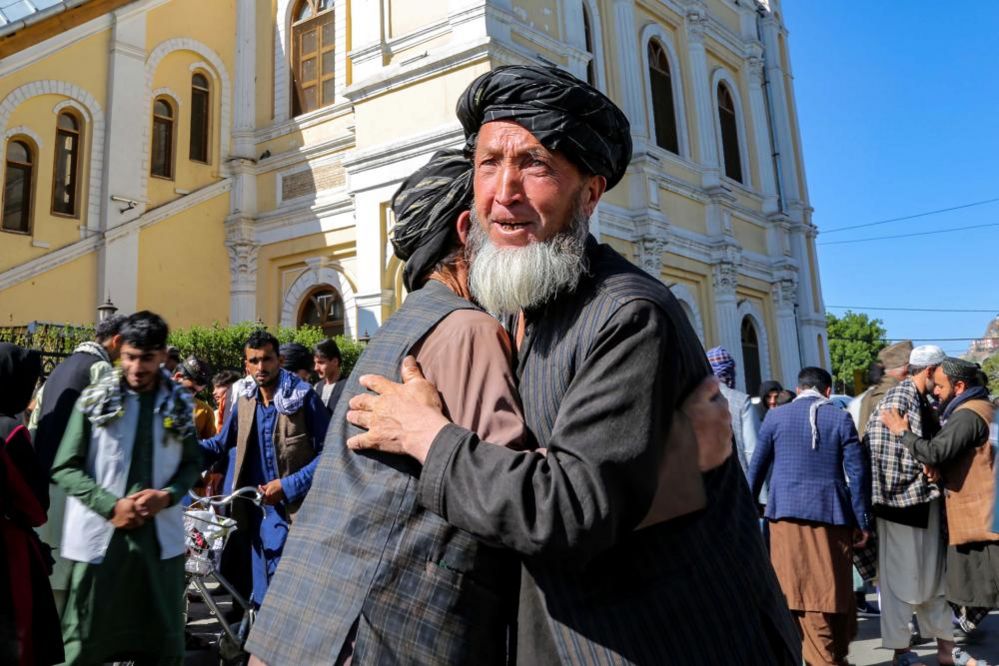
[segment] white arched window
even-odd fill
[[[681,65],[670,34],[660,24],[649,24],[641,32],[642,58],[646,80],[646,109],[649,135],[655,145],[678,156],[688,157],[690,152],[686,126]]]
[[[750,174],[748,166],[748,155],[745,114],[736,82],[727,71],[718,68],[712,78],[712,90],[714,105],[716,134],[718,142],[719,158],[723,174],[730,179],[746,186],[750,186]]]

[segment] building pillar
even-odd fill
[[[230,259],[230,324],[257,320],[256,304],[257,284],[257,256],[260,247],[254,237],[254,228],[252,218],[238,214],[232,214],[225,222],[226,239],[225,244]]]
[[[234,91],[232,140],[230,144],[232,156],[254,160],[256,142],[253,136],[255,125],[256,107],[256,24],[257,2],[237,2],[236,7],[237,13],[235,74],[233,78]],[[223,161],[230,156],[222,155]],[[222,128],[223,133],[230,128]]]
[[[720,177],[717,138],[715,130],[715,113],[708,69],[707,56],[704,44],[704,35],[708,20],[707,9],[702,5],[696,4],[691,7],[686,16],[685,22],[690,68],[690,75],[694,96],[694,103],[696,114],[695,126],[698,140],[697,158],[703,170],[702,187],[709,188],[719,185]]]
[[[387,260],[386,252],[387,234],[386,223],[387,203],[398,185],[387,186],[359,191],[354,193],[356,230],[356,262],[357,292],[355,299],[357,310],[357,336],[373,335],[382,324],[384,307],[392,303],[393,295],[382,287]]]
[[[796,386],[797,375],[802,366],[798,336],[798,327],[795,312],[795,303],[797,299],[797,286],[795,280],[789,276],[771,285],[771,289],[776,311],[777,333],[777,341],[781,370],[781,379],[783,386],[788,387]]]
[[[109,295],[122,313],[131,313],[137,309],[138,255],[138,231],[118,234],[115,229],[139,216],[145,211],[146,203],[142,177],[148,167],[143,161],[144,155],[135,147],[143,145],[143,131],[150,120],[147,113],[149,101],[136,92],[148,89],[145,74],[146,49],[146,12],[125,7],[112,13],[106,112],[105,136],[101,217],[96,222],[105,233],[104,245],[98,251],[97,302],[103,302]]]
[[[729,262],[720,262],[713,267],[713,282],[717,327],[717,342],[728,351],[736,361],[737,369],[736,385],[741,390],[745,390],[745,379],[742,354],[741,335],[736,289],[738,278],[738,270],[736,264]]]
[[[790,203],[801,202],[803,194],[798,179],[796,164],[797,159],[790,116],[791,112],[780,55],[779,36],[780,27],[777,21],[771,13],[767,13],[760,21],[760,31],[764,46],[763,57],[765,66],[766,82],[770,89],[772,118],[774,137],[774,151],[778,156],[782,190],[785,200]]]
[[[614,38],[612,42],[616,47],[617,79],[620,84],[620,104],[631,124],[631,132],[633,139],[633,154],[644,153],[644,147],[648,137],[646,115],[643,92],[642,65],[636,45],[638,32],[634,0],[616,0],[614,4]]]
[[[778,200],[769,122],[763,86],[764,80],[764,63],[758,52],[744,61],[744,71],[748,83],[750,116],[752,121],[758,159],[758,170],[760,174],[760,188],[763,195],[762,212],[766,214],[776,213],[778,209]]]

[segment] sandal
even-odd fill
[[[970,661],[974,659],[976,666],[989,666],[985,660],[973,658],[967,651],[959,647],[954,647],[952,651],[953,663],[956,666],[967,666]]]
[[[894,655],[892,662],[892,666],[926,666],[926,664],[920,660],[920,657],[915,653],[911,651],[908,651],[904,653]]]

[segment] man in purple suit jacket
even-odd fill
[[[856,612],[852,581],[852,547],[865,545],[869,535],[870,481],[868,460],[849,413],[829,402],[832,380],[828,372],[818,367],[806,367],[798,375],[797,397],[791,404],[767,412],[749,469],[749,480],[754,496],[758,494],[772,466],[765,518],[770,522],[771,560],[790,609],[798,624],[806,663],[845,664],[850,643],[856,631]]]

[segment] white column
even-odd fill
[[[797,298],[797,288],[794,280],[789,278],[780,280],[772,285],[772,294],[775,305],[777,325],[777,342],[781,368],[781,383],[786,387],[795,386],[797,379],[797,375],[802,366],[798,336],[798,328],[795,313],[795,302]]]
[[[703,169],[702,185],[707,188],[720,184],[718,149],[715,127],[715,113],[708,69],[707,58],[704,42],[704,34],[707,22],[707,11],[703,6],[695,5],[687,14],[685,22],[687,38],[691,80],[694,96],[696,115],[695,129],[698,139],[698,159]]]
[[[228,217],[225,223],[226,238],[225,243],[230,262],[230,323],[257,320],[256,304],[257,282],[257,257],[260,245],[255,240],[252,218],[238,214],[233,214]]]
[[[644,144],[647,139],[647,126],[643,90],[642,65],[636,45],[638,30],[636,19],[634,0],[617,0],[614,4],[614,35],[612,41],[617,51],[617,78],[620,83],[621,107],[630,121],[634,147],[634,154],[644,152]]]
[[[387,14],[385,6],[386,0],[351,0],[351,28],[353,48],[348,55],[352,62],[352,80],[355,84],[379,73],[384,65],[386,32],[385,27]]]
[[[744,61],[744,69],[748,83],[750,116],[753,126],[760,177],[760,188],[763,195],[762,213],[767,214],[778,212],[778,201],[769,123],[763,87],[764,61],[755,55]]]
[[[237,13],[235,74],[233,78],[234,89],[233,120],[233,136],[234,140],[231,144],[232,156],[255,159],[255,142],[253,136],[256,112],[256,22],[257,2],[236,2]],[[226,160],[228,156],[223,155],[221,159]],[[230,128],[222,128],[223,133]]]
[[[745,381],[741,342],[741,333],[736,292],[738,271],[734,264],[727,262],[722,262],[713,267],[713,282],[715,302],[718,341],[721,346],[728,350],[737,363],[737,385],[741,390],[745,390]]]
[[[102,214],[99,226],[107,233],[103,247],[99,251],[98,283],[98,303],[110,296],[121,312],[130,313],[137,309],[138,234],[112,234],[113,229],[141,215],[145,209],[142,173],[148,168],[138,147],[143,145],[143,131],[151,119],[148,115],[149,103],[140,92],[147,89],[145,73],[146,13],[126,7],[112,13],[106,108]],[[111,201],[111,196],[138,202],[129,211],[129,203]]]
[[[783,194],[787,202],[800,202],[802,196],[797,174],[792,126],[790,120],[790,110],[781,62],[778,37],[780,28],[774,16],[769,13],[760,20],[761,32],[764,44],[764,57],[767,81],[770,88],[772,105],[771,109],[774,132],[774,150],[779,153]]]
[[[384,294],[382,285],[386,262],[386,249],[382,231],[383,225],[383,203],[389,201],[397,186],[394,184],[388,187],[382,187],[355,192],[354,196],[355,208],[356,248],[357,257],[356,266],[358,289],[355,299],[357,310],[357,335],[372,334],[380,327],[382,320],[382,309],[392,295]]]

